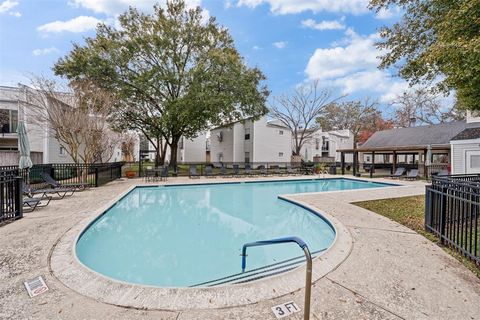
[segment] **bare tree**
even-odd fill
[[[78,82],[64,87],[54,81],[39,77],[32,80],[33,88],[26,87],[26,102],[34,113],[35,122],[42,127],[46,127],[65,149],[75,163],[82,163],[89,164],[102,159],[99,155],[105,152],[106,145],[111,145],[111,130],[108,122],[109,112],[115,101],[110,93],[100,90],[88,82]]]
[[[138,139],[138,135],[133,133],[125,133],[122,137],[121,147],[122,151],[123,157],[127,161],[133,161],[133,160],[135,156],[134,154],[135,150],[135,144],[137,143]]]
[[[317,120],[323,130],[327,131],[336,130],[350,130],[353,134],[355,146],[360,139],[359,138],[362,132],[369,131],[377,131],[377,127],[382,128],[383,124],[383,119],[381,113],[378,109],[378,102],[368,97],[360,101],[348,101],[340,103],[333,103],[327,106],[318,117]]]
[[[312,137],[314,133],[319,127],[318,123],[316,120],[327,106],[344,97],[333,98],[330,90],[320,88],[318,80],[312,83],[298,87],[291,95],[285,95],[274,98],[270,108],[270,115],[278,120],[292,131],[293,137],[293,155],[299,155],[304,144]]]
[[[447,107],[443,105],[438,94],[431,91],[425,88],[422,88],[411,91],[406,91],[402,94],[397,96],[391,105],[395,108],[394,112],[395,124],[400,127],[409,127],[417,121],[422,124],[432,124],[443,123],[458,120],[463,120],[465,117],[465,112],[456,108],[455,106]]]

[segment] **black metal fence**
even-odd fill
[[[17,170],[5,170],[0,172],[0,224],[1,224],[7,221],[14,220],[21,218],[23,215],[22,209],[23,205],[22,200],[22,180],[17,174]]]
[[[425,226],[427,231],[431,232],[439,237],[441,243],[451,247],[460,252],[480,265],[480,184],[480,175],[453,175],[455,176],[436,177],[432,177],[432,184],[426,187]]]
[[[93,187],[97,187],[121,177],[121,169],[124,163],[122,162],[117,162],[113,163],[89,164],[90,165],[69,163],[65,164],[43,164],[35,165],[29,169],[20,169],[16,166],[10,166],[0,167],[0,171],[8,170],[16,172],[17,175],[21,177],[25,183],[36,189],[50,187],[44,181],[41,176],[42,173],[48,173],[54,179],[60,182],[69,183],[87,183]]]
[[[224,168],[227,175],[232,174],[237,170],[239,175],[248,173],[249,175],[264,174],[278,174],[292,172],[302,174],[327,173],[336,174],[339,169],[339,163],[320,163],[306,162],[302,163],[294,162],[223,162],[215,162],[213,163],[183,163],[168,167],[168,172],[169,176],[189,176],[191,166],[195,166],[197,174],[204,175],[206,167],[211,167],[213,175],[220,174],[222,166]],[[144,161],[141,165],[137,162],[131,162],[124,165],[122,172],[123,176],[129,176],[130,172],[133,176],[141,177],[145,176],[145,172],[151,169],[155,169],[154,163]],[[248,171],[245,170],[246,166],[250,168]]]

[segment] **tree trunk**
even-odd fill
[[[181,137],[172,137],[172,141],[170,145],[171,153],[170,166],[172,167],[176,167],[177,163],[177,155],[178,145],[180,138]]]
[[[155,157],[155,166],[157,167],[164,164],[163,163],[161,153],[161,140],[159,136],[156,137],[155,152],[156,152]]]

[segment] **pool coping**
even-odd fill
[[[223,285],[213,287],[173,288],[134,284],[110,278],[92,270],[79,261],[75,252],[75,247],[78,239],[85,230],[110,208],[136,188],[145,186],[152,187],[152,185],[139,184],[130,187],[104,206],[101,207],[79,223],[64,233],[53,247],[48,261],[51,274],[69,288],[83,295],[108,304],[139,309],[176,311],[196,309],[226,308],[251,304],[283,296],[302,289],[305,281],[305,265],[283,273],[243,284]],[[353,244],[353,239],[347,228],[334,217],[288,195],[279,195],[279,198],[300,206],[316,214],[332,226],[335,232],[335,238],[332,244],[325,252],[314,259],[312,277],[314,282],[320,279],[330,272],[336,269],[350,254]],[[281,180],[263,180],[261,181],[248,181],[244,183],[283,181]],[[305,178],[296,180],[314,180],[318,179]],[[187,183],[181,185],[199,185],[195,183]],[[224,183],[242,183],[233,181]],[[343,192],[356,190],[340,190]],[[305,193],[293,194],[299,196]],[[397,187],[402,185],[391,185]]]

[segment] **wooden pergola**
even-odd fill
[[[445,144],[443,145],[429,145],[396,146],[376,147],[361,147],[354,149],[342,149],[338,150],[341,154],[341,168],[343,176],[345,173],[345,154],[353,154],[353,175],[356,176],[358,172],[358,167],[361,162],[359,160],[359,154],[370,154],[372,159],[371,164],[370,177],[373,177],[373,173],[375,168],[375,155],[384,155],[393,156],[392,166],[393,172],[397,169],[399,155],[412,155],[415,163],[415,157],[418,156],[418,168],[420,169],[423,164],[423,172],[425,177],[427,177],[428,173],[427,167],[422,159],[422,154],[425,159],[429,146],[432,153],[432,157],[429,162],[432,163],[434,154],[450,154],[450,145]]]

